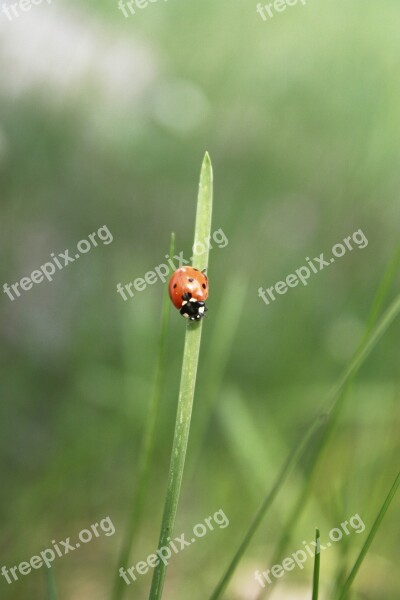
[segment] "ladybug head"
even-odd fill
[[[182,305],[180,310],[180,314],[186,318],[192,321],[198,321],[204,316],[206,311],[208,310],[205,304],[205,302],[196,300],[190,293],[185,293],[182,297]]]

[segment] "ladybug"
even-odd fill
[[[169,283],[169,294],[172,302],[179,311],[182,316],[192,321],[199,321],[208,309],[205,304],[208,294],[209,287],[207,275],[203,272],[190,266],[177,269],[173,274]]]

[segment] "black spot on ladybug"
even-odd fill
[[[202,287],[204,289],[206,289],[206,286],[203,282]]]
[[[191,299],[192,295],[190,292],[187,292],[182,295],[182,300],[187,301],[189,301]]]
[[[195,280],[192,278],[188,278],[189,283],[190,282],[193,282]]]
[[[176,282],[173,286],[173,288],[176,288],[177,286]]]
[[[192,270],[199,272],[199,270],[195,268]]]

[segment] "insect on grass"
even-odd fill
[[[159,540],[158,549],[167,546],[169,538],[173,532],[178,505],[188,442],[199,355],[202,329],[203,319],[193,320],[188,319],[186,330],[177,413],[170,463],[166,496]],[[213,178],[211,162],[208,153],[205,154],[201,170],[195,226],[193,268],[201,272],[208,267],[209,249],[201,244],[201,240],[208,239],[211,231],[211,226],[213,191]],[[161,560],[154,570],[150,593],[149,600],[161,600],[167,566]],[[196,253],[198,248],[202,248],[202,252]]]

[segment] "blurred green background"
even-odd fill
[[[199,171],[205,149],[211,153],[215,179],[213,230],[222,228],[230,244],[211,252],[209,313],[205,322],[187,466],[176,526],[177,536],[222,507],[231,525],[210,534],[170,563],[165,590],[165,600],[207,599],[287,454],[350,359],[362,335],[379,283],[399,243],[400,9],[396,0],[382,2],[328,0],[293,6],[264,23],[252,2],[159,0],[126,20],[114,0],[55,1],[37,6],[10,22],[0,14],[0,154],[2,283],[12,284],[82,239],[105,224],[113,235],[113,243],[93,248],[84,258],[12,301],[2,293],[1,308],[1,563],[9,568],[48,548],[51,540],[63,540],[109,515],[117,529],[113,537],[102,537],[54,563],[61,600],[100,600],[108,598],[135,482],[137,459],[153,380],[164,286],[158,282],[125,303],[116,292],[116,284],[131,282],[164,261],[172,230],[177,234],[176,248],[190,257]],[[369,529],[399,466],[399,322],[395,322],[366,362],[350,390],[346,406],[316,475],[311,501],[293,529],[286,556],[314,537],[315,525],[323,534],[358,512]],[[185,325],[174,309],[169,328],[166,378],[157,426],[157,446],[142,532],[131,563],[144,559],[156,548],[172,440]],[[270,569],[274,547],[302,484],[307,465],[304,460],[284,489],[241,564],[225,597],[229,600],[255,600],[258,590],[253,571]],[[391,508],[354,585],[353,599],[397,599],[400,593],[397,563],[399,533],[398,498]],[[258,296],[258,287],[270,287],[296,269],[361,228],[368,239],[368,247],[350,253],[267,307]],[[327,598],[339,571],[350,567],[367,533],[351,536],[321,557],[322,598]],[[45,599],[43,568],[10,585],[1,577],[0,597],[8,600]],[[311,563],[274,584],[274,599],[310,598]],[[150,574],[128,588],[126,598],[147,598]],[[400,282],[398,271],[385,303],[394,298]]]

